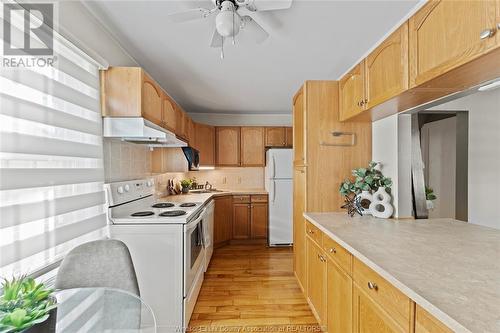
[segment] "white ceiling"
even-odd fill
[[[214,16],[201,20],[182,23],[172,23],[165,15],[198,5],[200,1],[105,1],[91,2],[92,10],[122,45],[187,112],[228,113],[291,113],[291,98],[304,80],[327,79],[337,79],[351,67],[417,5],[417,1],[323,1],[295,0],[290,9],[281,11],[257,13],[253,17],[270,33],[271,37],[260,46],[244,39],[244,32],[237,37],[236,46],[226,43],[224,60],[220,60],[220,49],[209,48],[209,44],[214,27]],[[200,2],[210,8],[209,2]]]

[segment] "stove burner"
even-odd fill
[[[176,206],[172,203],[162,202],[161,203],[157,203],[151,206],[154,208],[168,208]]]
[[[150,211],[143,211],[139,212],[136,212],[130,215],[133,217],[141,217],[154,215],[154,212]]]
[[[159,214],[159,216],[166,217],[172,217],[181,216],[186,214],[186,212],[181,210],[174,210],[170,211],[166,211]]]
[[[179,207],[192,207],[196,206],[196,203],[184,203],[179,205],[181,206]]]

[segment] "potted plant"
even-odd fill
[[[188,193],[190,188],[192,184],[192,180],[190,179],[184,179],[180,181],[180,185],[181,183],[182,193]]]
[[[377,192],[381,188],[390,194],[391,190],[392,182],[391,178],[385,177],[379,169],[380,163],[371,161],[366,168],[358,168],[352,170],[352,177],[344,180],[340,186],[339,191],[342,195],[351,197],[352,200],[358,204],[360,209],[363,214],[368,214],[370,205],[373,200],[372,194]]]
[[[434,209],[434,200],[438,199],[432,188],[426,186],[425,188],[426,200],[426,206],[428,210],[430,210]]]
[[[3,293],[0,297],[0,333],[15,332],[35,333],[42,332],[55,332],[56,303],[55,299],[52,295],[53,289],[48,288],[42,283],[37,283],[33,278],[22,276],[8,280],[6,278],[2,284],[2,289]]]

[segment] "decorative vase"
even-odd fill
[[[56,331],[57,315],[57,308],[55,308],[49,311],[49,317],[44,321],[26,329],[21,332],[24,333],[55,333]]]
[[[426,204],[427,210],[433,210],[435,206],[434,207],[434,203],[433,200],[426,200]]]
[[[361,193],[357,195],[358,199],[359,205],[360,210],[363,215],[370,215],[371,213],[370,208],[369,208],[373,200],[373,195],[368,191],[362,191]]]
[[[189,193],[189,187],[182,187],[182,193],[186,194]]]
[[[390,202],[392,198],[387,192],[385,187],[379,187],[377,191],[373,194],[373,198],[371,203],[369,207],[370,212],[374,217],[383,218],[388,218],[392,216],[394,209]]]

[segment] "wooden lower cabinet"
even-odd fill
[[[398,333],[409,332],[407,328],[403,328],[397,324],[395,320],[376,302],[370,297],[354,282],[353,293],[353,332],[358,333],[371,333],[375,332],[382,333]]]
[[[306,240],[305,221],[302,213],[305,211],[305,196],[306,178],[305,167],[301,168],[295,168],[294,172],[293,187],[293,225],[294,231],[293,236],[294,264],[294,271],[302,289],[306,289]]]
[[[337,265],[332,259],[328,259],[327,270],[327,323],[328,333],[335,333],[352,332],[352,278]]]
[[[250,235],[252,239],[266,239],[268,234],[268,202],[264,203],[251,203],[251,208]]]
[[[237,240],[242,239],[246,239],[250,238],[250,231],[251,205],[248,203],[233,203],[233,233],[232,237]]]
[[[418,305],[416,306],[415,325],[415,333],[452,333],[453,331],[451,330]]]
[[[231,196],[224,196],[220,197],[214,197],[215,204],[214,217],[214,238],[213,242],[215,247],[220,246],[226,243],[231,240],[232,236],[233,205]]]
[[[321,326],[326,326],[327,322],[326,286],[327,272],[327,261],[326,256],[320,246],[315,243],[311,238],[306,237],[307,249],[307,298],[312,309],[312,310]]]

